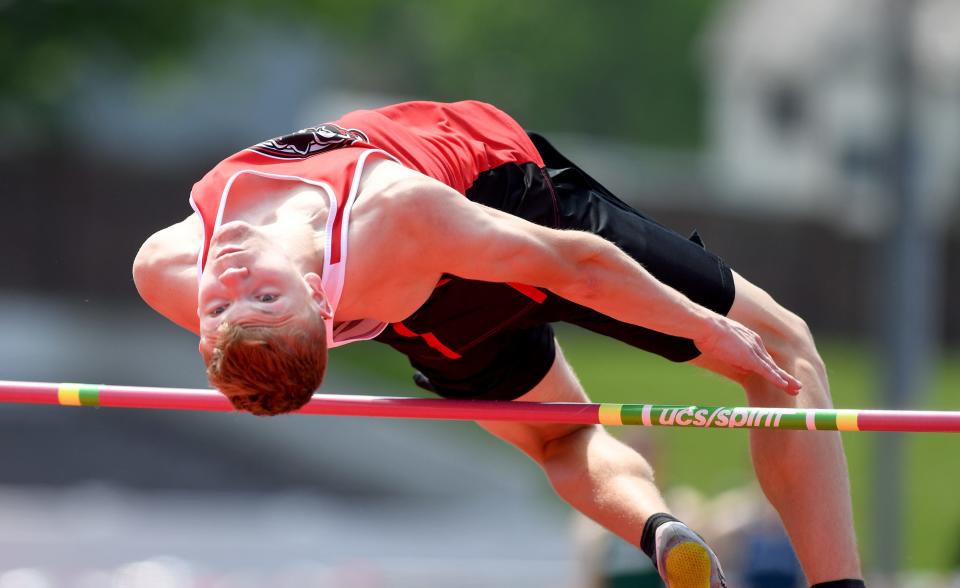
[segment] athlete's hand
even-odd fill
[[[715,327],[694,342],[703,355],[721,361],[740,373],[747,374],[751,373],[756,374],[792,395],[798,394],[802,385],[800,381],[777,365],[766,349],[759,335],[738,322],[720,315]]]

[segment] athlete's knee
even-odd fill
[[[827,408],[832,407],[832,402],[825,363],[816,346],[811,330],[806,321],[799,316],[781,307],[777,315],[776,326],[765,335],[761,333],[768,350],[778,365],[800,379],[804,386],[800,396],[795,399],[797,403],[810,407]],[[777,398],[774,404],[783,404],[784,398]]]
[[[767,320],[762,322],[759,328],[758,332],[771,355],[778,361],[801,361],[820,371],[824,371],[823,363],[816,346],[812,332],[807,322],[800,316],[779,305],[774,305]]]
[[[818,356],[810,328],[803,318],[783,306],[768,293],[735,273],[737,296],[728,317],[739,321],[759,334],[767,348],[774,357],[789,358],[797,356]]]
[[[790,333],[788,348],[795,361],[803,365],[803,367],[813,372],[816,376],[826,378],[826,366],[818,350],[811,330],[807,322],[797,315],[790,313]]]

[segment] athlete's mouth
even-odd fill
[[[239,247],[231,246],[221,248],[214,257],[214,259],[218,259],[227,255],[244,251],[244,249]]]

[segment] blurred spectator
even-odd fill
[[[748,588],[800,588],[805,585],[803,573],[789,540],[779,522],[775,520],[757,520],[745,530],[743,538],[745,558],[742,571],[744,586]]]

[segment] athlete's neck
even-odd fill
[[[254,225],[263,225],[285,220],[293,220],[297,222],[309,222],[322,231],[330,206],[329,198],[323,189],[297,180],[288,180],[265,177],[252,174],[243,174],[236,179],[230,189],[223,213],[223,222],[234,220],[242,220]]]

